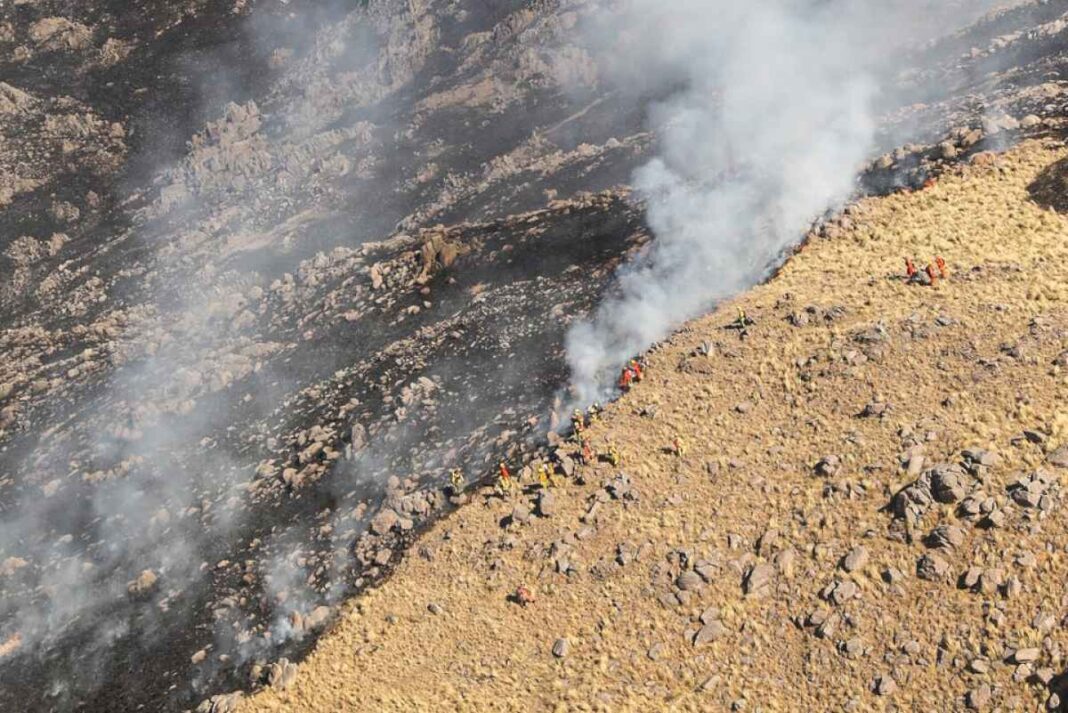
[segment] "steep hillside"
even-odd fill
[[[664,150],[662,106],[689,80],[683,75],[616,77],[618,55],[633,56],[603,24],[619,7],[609,0],[141,0],[14,0],[0,9],[0,710],[188,710],[220,691],[256,688],[278,678],[279,659],[303,659],[346,601],[385,580],[395,565],[438,567],[412,556],[444,531],[420,535],[440,517],[461,508],[443,527],[512,510],[514,502],[484,510],[446,488],[457,467],[472,487],[491,479],[502,457],[517,471],[557,438],[555,415],[570,383],[564,343],[569,329],[614,293],[619,268],[653,249],[646,204],[630,187],[634,171]],[[1029,138],[1059,144],[1068,114],[1068,0],[1018,2],[930,1],[914,38],[905,26],[892,38],[907,47],[879,71],[871,154],[837,178],[860,197],[914,188]],[[688,376],[715,390],[733,389],[727,376],[763,378],[739,350],[766,349],[776,334],[824,336],[813,326],[791,330],[754,307],[749,342],[730,331],[706,331],[720,373]],[[900,254],[866,273],[871,245],[855,256],[792,264],[779,279],[807,289],[904,288],[881,278],[899,269]],[[943,248],[933,239],[960,239],[961,251],[944,250],[957,280],[973,251],[1010,249],[1011,225],[977,204],[959,217],[975,222],[971,234],[916,236],[918,261]],[[838,250],[869,217],[818,222],[811,252]],[[1052,256],[1040,277],[1003,268],[974,275],[975,284],[1059,284]],[[1053,170],[1035,182],[1035,199],[1062,207],[1063,175]],[[763,276],[804,228],[748,258]],[[638,429],[626,451],[661,433],[664,421],[636,419],[613,427]],[[889,198],[885,206],[906,205],[973,184],[953,181],[930,192]],[[784,136],[792,115],[768,111],[782,121],[740,149]],[[658,476],[642,495],[689,498]],[[647,389],[674,371],[655,356]],[[900,292],[921,302],[956,285],[953,280],[936,290]],[[498,619],[501,636],[536,608]],[[757,446],[742,436],[701,450]],[[660,398],[679,407],[696,395],[684,390]],[[766,417],[796,421],[768,398]],[[406,574],[389,587],[421,591]],[[704,373],[713,363],[697,358],[687,369]],[[908,233],[888,217],[885,236]],[[731,161],[715,181],[740,175]],[[766,91],[755,98],[777,108],[778,98]],[[860,307],[840,318],[859,326]],[[798,378],[827,370],[813,362]]]
[[[294,675],[237,707],[236,711],[657,709],[698,710],[1034,710],[1061,706],[1068,635],[1064,628],[1068,541],[1063,484],[1068,468],[1068,260],[1068,218],[1043,205],[1042,189],[1068,162],[1061,143],[1032,141],[1002,156],[982,155],[929,189],[862,201],[846,212],[832,238],[813,237],[773,280],[689,325],[649,354],[647,376],[589,428],[589,439],[600,453],[615,444],[623,462],[580,466],[567,483],[543,492],[533,483],[505,498],[481,489],[470,506],[433,526],[385,585],[345,607],[338,624]],[[944,256],[949,276],[930,287],[904,279],[904,257],[922,266]],[[740,309],[754,323],[742,332],[731,328]],[[523,607],[513,596],[523,586],[534,600]]]

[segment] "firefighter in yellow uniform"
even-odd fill
[[[466,480],[460,468],[453,468],[450,472],[449,477],[451,486],[454,492],[458,494],[462,491],[466,483]]]
[[[498,467],[497,489],[502,494],[507,494],[511,492],[514,486],[514,482],[507,466],[502,460]]]

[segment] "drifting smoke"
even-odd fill
[[[784,249],[798,241],[815,217],[841,204],[854,191],[854,179],[873,146],[877,127],[875,104],[888,105],[884,93],[893,81],[881,67],[897,67],[904,42],[914,43],[952,19],[962,24],[992,4],[979,2],[964,10],[955,3],[782,0],[749,3],[730,0],[626,0],[598,33],[621,38],[605,59],[614,82],[643,91],[659,86],[681,87],[675,94],[655,105],[650,115],[661,141],[659,156],[637,171],[633,184],[648,204],[648,222],[657,237],[650,249],[619,274],[617,295],[603,303],[591,318],[574,326],[566,342],[575,398],[583,405],[609,395],[617,368],[683,322],[711,308],[718,301],[762,279]]]

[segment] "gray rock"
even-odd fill
[[[889,584],[893,584],[898,583],[904,580],[904,573],[900,570],[894,567],[889,567],[882,572],[882,577],[885,582]]]
[[[828,589],[826,597],[839,606],[851,600],[857,596],[859,589],[855,583],[847,580],[834,583]]]
[[[886,674],[883,674],[876,679],[873,687],[876,694],[880,696],[892,696],[897,690],[897,685],[895,680],[890,676]]]
[[[953,466],[940,466],[931,471],[930,487],[932,495],[939,503],[952,504],[962,499],[966,493],[965,475],[960,468]]]
[[[982,684],[976,688],[969,691],[966,696],[966,704],[969,709],[979,711],[986,709],[989,705],[991,700],[991,690],[988,684]]]
[[[829,638],[835,635],[842,620],[840,615],[836,612],[832,612],[818,624],[815,632],[818,638]]]
[[[814,469],[817,475],[824,477],[832,477],[838,474],[841,470],[841,460],[839,456],[835,455],[829,455],[824,457],[815,465]]]
[[[380,536],[387,534],[397,526],[399,522],[399,517],[397,513],[390,508],[384,508],[372,518],[370,525],[370,529],[372,533]]]
[[[981,526],[991,529],[996,529],[1004,527],[1005,521],[1005,516],[1003,510],[994,510],[987,515],[980,523]]]
[[[693,641],[694,646],[698,646],[715,641],[722,637],[727,631],[726,627],[718,620],[714,620],[709,623],[704,625],[695,635]]]
[[[844,642],[840,646],[840,653],[850,658],[857,658],[864,654],[864,645],[863,640],[858,637],[853,637]]]
[[[965,533],[961,528],[951,525],[939,525],[927,535],[926,542],[929,547],[944,549],[954,549],[962,545],[964,541]]]
[[[712,606],[704,610],[700,616],[699,619],[701,623],[706,625],[720,619],[720,611],[718,607]]]
[[[889,403],[875,401],[867,404],[860,414],[861,417],[866,418],[880,418],[886,415],[889,408]]]
[[[1039,659],[1041,652],[1039,648],[1023,648],[1015,651],[1010,658],[1010,661],[1017,664],[1032,663]]]
[[[539,495],[537,501],[537,511],[540,517],[551,517],[557,513],[557,498],[553,493],[547,490],[543,490]]]
[[[1061,446],[1048,454],[1046,459],[1049,464],[1059,468],[1068,468],[1068,444]]]
[[[555,658],[563,658],[567,656],[569,652],[570,646],[569,640],[565,638],[558,638],[555,642],[552,648],[552,653]]]
[[[296,664],[292,663],[286,658],[280,658],[279,660],[268,667],[267,678],[267,684],[272,688],[279,691],[284,691],[294,682],[298,671]]]
[[[937,555],[929,553],[924,555],[918,560],[917,567],[917,576],[922,579],[929,581],[938,581],[944,579],[949,569],[948,563],[943,559]]]
[[[520,524],[527,524],[531,519],[531,510],[524,504],[520,503],[514,507],[511,516],[511,521]]]
[[[234,692],[232,693],[215,695],[204,701],[195,709],[196,713],[231,713],[236,710],[243,696],[242,692]]]
[[[696,573],[692,571],[686,571],[679,575],[676,580],[676,584],[680,590],[687,591],[697,591],[703,588],[705,584],[704,580]]]
[[[748,596],[764,594],[769,587],[774,573],[774,568],[767,564],[761,563],[751,567],[743,580],[743,592]]]
[[[869,560],[869,554],[867,550],[864,546],[860,545],[851,550],[842,560],[842,568],[848,572],[854,572],[865,567]]]

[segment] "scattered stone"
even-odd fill
[[[964,543],[964,532],[961,528],[951,525],[939,525],[926,537],[926,543],[929,547],[943,549],[955,549]]]
[[[390,533],[399,523],[399,517],[397,513],[390,508],[384,508],[372,518],[370,525],[371,533],[381,536]]]
[[[864,642],[858,637],[854,637],[847,640],[840,645],[839,650],[841,654],[849,658],[857,658],[863,655],[864,651]]]
[[[995,593],[1002,585],[1004,581],[1004,572],[999,568],[992,568],[983,571],[980,577],[979,584],[979,591],[984,594],[989,595]]]
[[[1064,444],[1047,455],[1046,461],[1051,465],[1060,468],[1068,468],[1068,444]]]
[[[705,584],[704,580],[696,573],[692,571],[687,571],[680,574],[675,581],[680,590],[687,591],[697,591],[703,588]]]
[[[948,563],[936,554],[928,553],[920,557],[917,564],[917,576],[921,579],[929,581],[938,581],[944,579],[949,569]]]
[[[877,677],[873,685],[873,688],[876,694],[880,696],[891,696],[896,692],[897,688],[896,681],[889,675],[884,674],[878,677]]]
[[[568,655],[570,647],[569,639],[564,638],[558,638],[555,642],[552,648],[552,653],[555,658],[564,658]]]
[[[765,593],[769,589],[772,578],[774,574],[774,568],[767,564],[762,563],[753,566],[749,569],[743,580],[743,591],[746,596],[758,596]]]
[[[693,645],[698,646],[715,641],[723,636],[727,631],[726,627],[718,620],[713,620],[702,627],[694,636]]]
[[[905,578],[905,574],[899,569],[895,567],[889,567],[882,571],[882,579],[888,584],[893,585],[902,582]]]
[[[720,619],[720,610],[716,607],[712,606],[704,610],[700,616],[699,619],[702,624],[709,624]]]
[[[557,508],[557,498],[553,493],[547,490],[543,490],[539,495],[537,501],[537,511],[539,516],[548,518],[556,514]]]
[[[1030,663],[1037,661],[1039,659],[1041,651],[1037,648],[1023,648],[1015,651],[1010,658],[1010,661],[1017,664]]]
[[[530,521],[532,516],[529,508],[524,503],[518,503],[513,509],[511,515],[511,522],[519,524],[526,524]]]
[[[1039,445],[1043,445],[1047,440],[1046,434],[1035,430],[1024,430],[1023,435],[1028,442]]]
[[[839,456],[835,455],[829,455],[824,457],[815,465],[814,469],[817,475],[824,477],[833,477],[839,473],[841,469],[841,460]]]
[[[237,708],[243,696],[242,692],[238,691],[233,693],[215,695],[199,704],[195,710],[196,713],[233,713]]]
[[[439,604],[435,602],[431,602],[428,606],[428,611],[432,614],[436,615],[440,615],[444,613],[444,608]]]
[[[1020,120],[1020,128],[1025,129],[1031,129],[1037,127],[1042,124],[1041,118],[1033,114],[1028,114]]]
[[[889,409],[889,403],[875,401],[867,404],[859,415],[864,418],[881,418],[886,415]]]
[[[291,662],[286,658],[280,658],[277,662],[273,663],[268,667],[267,674],[267,685],[278,691],[284,691],[294,682],[298,671],[297,665]]]
[[[1013,501],[1022,507],[1029,508],[1039,507],[1043,497],[1051,486],[1054,480],[1050,473],[1040,469],[1028,475],[1018,479],[1008,487],[1008,492]]]
[[[996,510],[991,512],[979,523],[982,527],[990,529],[996,529],[1004,527],[1005,521],[1004,511]]]
[[[847,580],[848,581],[837,581],[828,586],[824,591],[824,598],[830,600],[835,604],[841,606],[858,595],[859,589],[855,583]]]
[[[962,499],[966,493],[965,476],[959,467],[951,466],[938,466],[930,471],[930,487],[933,498],[941,503],[952,504]]]
[[[1038,559],[1033,552],[1026,550],[1017,554],[1013,560],[1017,567],[1022,567],[1025,569],[1030,569],[1038,564]]]
[[[848,572],[855,572],[865,567],[869,560],[869,554],[867,549],[863,546],[856,546],[842,559],[842,568]]]
[[[988,684],[982,684],[976,688],[969,691],[966,696],[966,704],[969,709],[979,711],[986,709],[989,705],[991,700],[991,690]]]

